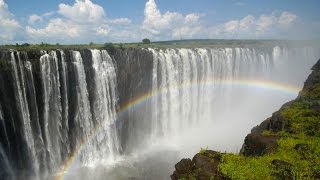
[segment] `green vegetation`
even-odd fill
[[[145,44],[150,44],[152,42],[148,39],[146,38],[141,41]]]
[[[278,142],[279,147],[276,153],[266,155],[262,156],[250,157],[245,157],[240,155],[232,154],[226,154],[222,156],[223,160],[219,167],[221,172],[227,176],[233,179],[274,179],[286,177],[294,177],[297,179],[312,179],[320,173],[320,138],[316,137],[311,137],[302,134],[298,135],[281,138]],[[288,163],[287,167],[283,166],[276,165],[272,162],[275,160],[280,160]]]
[[[288,129],[291,133],[299,133],[304,134],[310,136],[315,136],[320,137],[320,124],[319,122],[320,118],[320,114],[319,110],[312,108],[313,107],[319,105],[319,102],[315,101],[308,101],[303,99],[303,100],[293,102],[289,107],[285,107],[285,109],[281,112],[281,116],[287,121],[285,123]]]
[[[206,151],[208,150],[208,147],[204,148],[200,148],[200,149],[199,153],[203,155],[206,155]]]

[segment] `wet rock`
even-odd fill
[[[187,158],[189,159],[183,159],[178,163],[175,165],[176,171],[182,174],[188,173],[192,171],[193,165],[192,161],[190,160],[192,159]]]
[[[277,140],[281,137],[275,136],[265,136],[261,134],[248,134],[245,139],[245,141],[243,146],[241,150],[241,153],[245,156],[260,156],[265,154],[274,152],[277,148],[278,147],[277,142]]]
[[[199,180],[220,179],[229,179],[225,177],[219,172],[219,165],[222,159],[220,153],[213,151],[209,150],[205,150],[198,153],[193,157],[192,161],[189,159],[184,159],[175,165],[176,170],[174,172],[171,176],[172,180],[185,179],[195,179]]]

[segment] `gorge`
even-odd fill
[[[174,48],[118,48],[111,50],[96,49],[18,50],[0,50],[0,179],[100,179],[105,176],[111,179],[168,179],[174,168],[174,164],[182,157],[189,156],[206,146],[222,151],[236,152],[240,150],[244,138],[251,128],[261,122],[284,103],[296,97],[313,64],[320,58],[320,46],[311,45],[279,44],[275,42],[269,45],[254,45],[243,43],[239,46],[220,45],[222,47]],[[184,150],[182,154],[177,153]]]

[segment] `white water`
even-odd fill
[[[16,102],[19,109],[18,115],[22,121],[21,123],[21,127],[14,127],[21,129],[22,134],[27,145],[27,151],[24,153],[27,153],[29,157],[29,159],[28,159],[31,163],[33,172],[38,173],[39,171],[39,164],[38,160],[36,156],[36,152],[35,145],[33,137],[32,132],[30,121],[30,117],[26,94],[24,74],[24,68],[23,63],[20,58],[20,53],[17,53],[17,60],[13,53],[11,53],[11,61],[13,69],[13,76],[15,81],[14,84],[14,89],[18,99]],[[37,175],[38,174],[33,174],[33,175]]]
[[[117,98],[116,85],[116,75],[112,60],[108,53],[104,50],[91,50],[92,54],[93,68],[95,73],[94,75],[95,85],[96,85],[94,94],[96,98],[94,102],[94,109],[95,119],[101,128],[100,128],[98,133],[94,137],[97,144],[92,154],[93,154],[94,158],[89,161],[97,161],[108,162],[113,161],[118,154],[120,150],[120,144],[118,140],[117,132],[115,127],[116,113]]]
[[[60,136],[59,130],[61,127],[62,117],[62,113],[61,115],[62,109],[60,99],[61,99],[60,86],[60,79],[58,69],[58,61],[57,56],[55,51],[53,51],[48,54],[43,55],[40,59],[41,69],[42,84],[43,90],[44,112],[43,116],[44,126],[44,130],[46,149],[50,151],[49,156],[49,161],[48,163],[49,169],[54,169],[60,165],[62,160],[63,160],[61,156],[62,146],[60,139],[66,138]]]
[[[72,51],[73,63],[72,61],[74,67],[75,65],[77,85],[76,89],[77,97],[77,102],[75,102],[78,106],[74,118],[75,126],[79,127],[75,133],[75,137],[77,137],[77,145],[76,149],[80,148],[79,156],[77,160],[81,162],[80,164],[83,165],[92,166],[96,164],[105,163],[113,160],[118,153],[120,148],[117,136],[117,132],[114,126],[115,120],[117,100],[116,87],[116,78],[115,69],[111,58],[106,51],[92,50],[92,67],[94,74],[92,78],[95,87],[89,87],[94,89],[92,101],[93,106],[90,106],[88,87],[83,61],[80,52],[76,51]],[[95,129],[99,129],[98,133]]]

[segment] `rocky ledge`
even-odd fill
[[[269,118],[264,121],[259,125],[253,128],[250,134],[246,136],[243,146],[239,154],[223,153],[202,149],[192,159],[183,159],[175,165],[175,170],[171,176],[172,180],[185,179],[183,180],[192,179],[266,179],[320,179],[320,59],[312,68],[312,72],[306,81],[302,90],[296,99],[285,104]]]

